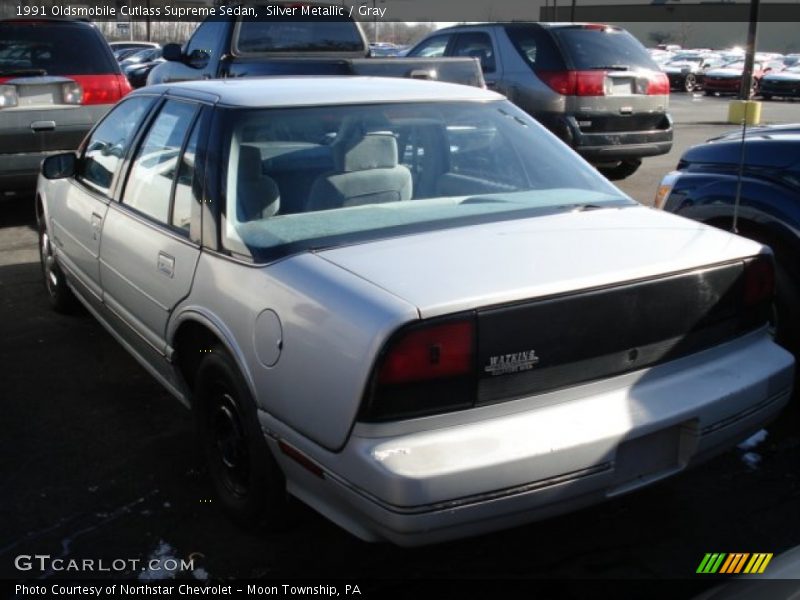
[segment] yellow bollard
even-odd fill
[[[759,125],[761,118],[761,102],[750,100],[746,101],[740,100],[733,100],[729,102],[728,122],[732,124],[741,124],[743,119],[747,125]]]

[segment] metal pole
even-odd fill
[[[757,30],[759,7],[760,0],[750,0],[750,10],[748,34],[746,53],[739,96],[741,100],[749,100],[751,96],[754,59],[756,48]]]
[[[146,22],[146,39],[148,42],[151,41],[151,33],[150,10],[150,0],[147,0],[146,5],[147,9]]]
[[[574,23],[575,22],[575,18],[576,0],[572,0],[571,5],[570,21]]]
[[[557,0],[553,0],[553,17],[551,21],[557,22],[558,18],[557,9],[558,8],[557,4]]]

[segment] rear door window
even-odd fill
[[[24,24],[16,23],[0,23],[0,77],[11,76],[20,71],[34,70],[47,75],[84,75],[117,73],[113,57],[100,36],[92,28],[65,23],[37,22]]]
[[[657,66],[641,43],[625,30],[613,27],[577,27],[552,28],[551,32],[574,69],[579,70],[606,69],[642,69],[659,70]]]
[[[544,70],[561,70],[565,68],[563,57],[552,39],[539,27],[523,24],[506,26],[506,33],[517,51],[526,63],[535,69]]]

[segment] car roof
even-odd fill
[[[480,22],[464,24],[459,24],[436,30],[427,35],[430,36],[443,32],[475,27],[516,26],[535,25],[547,29],[567,29],[565,28],[578,29],[584,28],[591,29],[598,29],[600,25],[607,29],[620,30],[619,26],[609,24],[593,22],[550,22],[528,21],[494,21],[492,22]]]
[[[150,86],[136,90],[134,95],[168,91],[173,95],[195,96],[199,93],[217,96],[219,104],[242,107],[280,107],[409,102],[429,102],[460,101],[483,102],[503,99],[501,95],[484,89],[470,86],[403,78],[392,78],[352,76],[293,76],[289,77],[261,77],[196,81]]]

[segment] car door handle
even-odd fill
[[[53,131],[56,127],[55,121],[35,121],[30,124],[30,128],[35,132]]]
[[[171,278],[174,276],[174,272],[175,258],[165,253],[160,251],[158,254],[157,265],[157,269],[162,273],[166,275]]]
[[[97,240],[101,229],[102,223],[102,216],[98,214],[93,212],[91,218],[92,236],[94,240]]]

